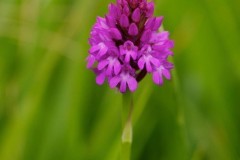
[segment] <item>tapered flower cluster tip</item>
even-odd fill
[[[115,88],[116,87],[123,93],[129,90],[133,92],[137,89],[139,82],[144,78],[147,73],[152,74],[153,82],[160,86],[163,82],[163,76],[167,79],[171,78],[170,70],[174,67],[172,63],[168,62],[168,57],[173,55],[173,52],[170,50],[174,45],[173,41],[169,39],[169,33],[165,31],[158,32],[163,20],[163,16],[157,17],[153,17],[154,7],[154,3],[146,0],[117,0],[116,4],[110,4],[108,8],[109,12],[104,18],[98,17],[96,22],[93,27],[90,34],[89,43],[91,47],[89,50],[89,55],[87,58],[87,67],[95,72],[96,76],[96,83],[101,85],[107,80],[111,88]]]

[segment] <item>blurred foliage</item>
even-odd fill
[[[0,0],[0,160],[53,160],[57,159],[76,160],[111,160],[118,159],[120,147],[121,111],[121,95],[106,85],[100,87],[96,85],[94,74],[87,69],[85,60],[89,46],[87,42],[90,30],[97,16],[104,16],[107,10],[107,6],[110,0]],[[155,15],[164,15],[165,19],[164,24],[165,29],[170,31],[171,38],[175,40],[174,58],[175,66],[172,81],[166,81],[162,87],[154,86],[150,75],[143,80],[134,96],[135,109],[134,114],[134,134],[132,159],[151,160],[240,160],[240,30],[240,0],[183,0],[179,1],[171,0],[155,0],[156,6]]]

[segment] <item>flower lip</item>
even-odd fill
[[[148,72],[152,72],[153,70],[153,68],[159,67],[160,63],[160,60],[154,57],[152,54],[154,52],[151,47],[150,45],[147,45],[143,47],[141,51],[142,53],[142,57],[139,59],[138,64],[139,68],[142,69],[145,67],[147,71]]]
[[[126,56],[124,57],[124,61],[127,63],[129,63],[131,58],[134,60],[136,60],[137,56],[138,47],[134,46],[134,45],[131,41],[127,41],[121,46],[120,47],[120,55]]]

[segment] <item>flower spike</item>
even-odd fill
[[[154,9],[154,3],[146,0],[117,0],[115,4],[111,3],[108,7],[109,12],[106,14],[105,18],[98,17],[96,22],[93,27],[90,34],[89,43],[90,44],[89,55],[87,58],[87,68],[91,69],[95,72],[97,84],[102,85],[107,80],[111,88],[118,88],[120,92],[124,93],[129,90],[129,91],[134,92],[137,88],[140,81],[144,78],[147,73],[152,74],[153,82],[158,85],[163,85],[163,77],[169,80],[171,77],[170,71],[174,65],[167,61],[169,56],[173,56],[173,52],[171,50],[174,46],[174,42],[169,39],[169,32],[165,31],[159,32],[159,28],[162,26],[163,16],[157,17],[153,17]]]

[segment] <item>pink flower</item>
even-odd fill
[[[117,0],[117,4],[110,4],[108,8],[109,12],[104,18],[98,17],[96,22],[93,27],[90,34],[89,43],[90,45],[87,67],[88,68],[93,70],[97,76],[96,79],[97,84],[102,85],[106,79],[112,89],[116,87],[123,93],[129,90],[133,92],[137,89],[138,84],[145,76],[148,73],[152,74],[153,78],[153,82],[159,85],[163,85],[163,77],[170,80],[171,76],[170,70],[174,67],[167,59],[174,54],[171,50],[174,45],[173,41],[169,39],[169,33],[165,31],[163,32],[158,32],[158,31],[162,24],[163,20],[163,16],[157,17],[153,17],[154,7],[154,3],[146,0]]]

